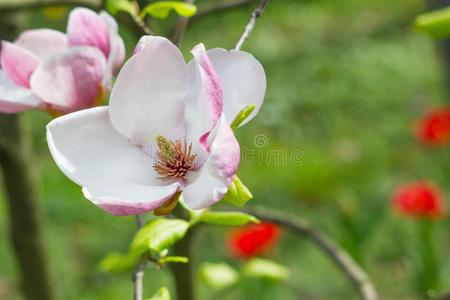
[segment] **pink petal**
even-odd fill
[[[107,25],[100,16],[90,9],[78,7],[72,10],[69,16],[67,31],[69,46],[93,46],[101,50],[107,58],[110,52],[110,44],[109,31]]]
[[[37,68],[31,79],[31,88],[34,93],[44,101],[52,105],[56,110],[60,110],[64,112],[70,112],[91,107],[95,104],[99,92],[99,88],[105,71],[106,65],[105,57],[97,48],[91,47],[75,47],[63,53],[56,55],[45,61]]]
[[[14,44],[6,41],[2,41],[2,49],[0,58],[0,62],[3,69],[11,80],[20,86],[28,88],[30,87],[30,82],[29,84],[31,74],[33,73],[40,63],[41,61],[37,56],[30,51]]]
[[[99,15],[107,25],[109,31],[111,50],[108,59],[108,63],[111,59],[112,63],[112,68],[113,72],[117,71],[123,63],[126,55],[125,46],[123,40],[120,36],[118,30],[118,25],[115,19],[105,11],[101,11]]]
[[[141,184],[123,182],[125,183],[111,183],[101,186],[87,187],[83,187],[83,192],[84,196],[106,212],[114,215],[123,216],[133,214],[142,214],[156,209],[173,196],[178,189],[178,184],[174,183],[166,186],[149,186]]]
[[[68,43],[66,35],[63,33],[55,30],[49,29],[37,29],[33,30],[29,30],[25,31],[15,40],[15,44],[32,52],[42,59],[44,59],[61,52],[65,51],[68,47]]]
[[[151,153],[158,151],[155,138],[159,134],[172,141],[179,139],[184,140],[185,129],[184,118],[184,104],[187,88],[187,77],[186,66],[181,53],[177,47],[168,40],[162,37],[144,36],[140,41],[142,50],[130,58],[121,69],[111,93],[110,102],[110,115],[113,126],[126,137],[130,138],[132,143],[143,147]]]
[[[263,102],[266,88],[266,79],[263,67],[252,55],[246,52],[233,50],[229,51],[223,49],[217,48],[208,51],[208,54],[218,74],[223,91],[223,111],[229,124],[233,121],[237,114],[248,104],[256,104],[256,108],[252,113],[241,125],[241,126],[251,120],[258,112]]]
[[[101,11],[99,15],[103,20],[107,26],[109,31],[110,43],[110,52],[107,61],[107,71],[103,80],[103,86],[108,89],[109,89],[113,74],[118,70],[119,70],[125,58],[126,53],[124,43],[122,39],[118,33],[118,27],[117,23],[114,18],[105,11]]]
[[[126,52],[124,42],[122,38],[118,35],[114,35],[111,40],[112,49],[110,53],[111,60],[113,63],[112,70],[114,74],[117,70],[119,70],[123,63],[126,55]]]
[[[122,215],[142,213],[155,209],[172,196],[180,188],[177,183],[164,185],[157,179],[157,175],[153,168],[154,161],[137,147],[131,144],[127,138],[123,136],[114,129],[109,118],[108,107],[103,106],[80,111],[62,116],[51,121],[47,126],[47,140],[51,154],[61,171],[73,181],[82,186],[85,196],[96,205],[108,212],[117,215]]]
[[[0,69],[0,112],[5,113],[15,113],[31,109],[40,109],[43,105],[42,101],[38,98],[28,89],[17,85],[6,75],[5,71]]]
[[[222,90],[220,85],[219,78],[207,54],[203,44],[199,44],[191,50],[194,58],[188,65],[188,72],[190,80],[190,92],[187,103],[186,115],[187,125],[187,136],[194,140],[198,141],[209,152],[209,147],[207,141],[208,136],[210,132],[215,126],[222,112]]]
[[[218,122],[217,126],[211,134],[215,136],[211,146],[211,151],[209,157],[200,169],[188,173],[187,184],[183,192],[184,201],[187,206],[192,209],[200,209],[208,207],[220,200],[224,196],[232,182],[238,168],[240,157],[240,150],[239,145],[235,137],[233,132],[223,117]]]

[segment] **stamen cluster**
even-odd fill
[[[157,155],[156,162],[153,167],[158,174],[162,176],[157,178],[166,181],[177,179],[184,179],[188,171],[194,169],[194,161],[196,157],[196,154],[191,154],[192,148],[192,143],[188,145],[186,141],[182,142],[179,139],[174,142],[168,140],[162,136],[157,135],[156,140],[159,150],[156,155]]]

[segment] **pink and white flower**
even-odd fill
[[[207,52],[202,44],[197,45],[191,52],[195,58],[186,65],[180,50],[166,38],[146,36],[141,39],[136,48],[135,55],[128,60],[120,72],[111,93],[110,106],[92,108],[63,116],[50,122],[47,127],[47,138],[50,150],[60,169],[72,180],[82,186],[85,197],[104,210],[115,215],[139,214],[156,209],[177,193],[182,192],[185,204],[192,209],[200,209],[210,206],[221,199],[232,182],[238,167],[240,155],[239,145],[229,125],[237,113],[248,104],[255,104],[260,108],[264,97],[266,82],[263,68],[253,56],[245,52],[214,49]]]
[[[13,43],[2,40],[0,79],[0,112],[7,113],[15,113],[30,109],[38,109],[57,114],[67,113],[91,107],[103,100],[104,93],[109,87],[113,72],[117,70],[123,62],[125,55],[125,50],[123,41],[118,34],[117,24],[113,18],[105,12],[98,14],[86,8],[75,8],[70,14],[67,29],[67,34],[51,29],[38,29],[24,31]]]

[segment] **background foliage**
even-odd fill
[[[426,9],[422,0],[375,1],[371,0],[334,0],[300,1],[279,0],[270,2],[252,35],[244,47],[261,61],[267,73],[268,87],[265,103],[258,117],[237,132],[242,148],[265,152],[273,150],[302,151],[303,157],[299,166],[277,164],[273,161],[239,166],[239,176],[252,191],[254,199],[248,202],[294,213],[311,220],[340,243],[361,263],[371,276],[382,299],[415,299],[412,263],[417,247],[417,223],[394,216],[389,209],[391,193],[397,184],[416,179],[429,178],[442,186],[449,195],[450,161],[448,149],[429,149],[417,142],[411,134],[412,124],[428,107],[445,103],[448,98],[444,80],[444,70],[433,41],[415,32],[413,22],[415,17]],[[26,112],[36,160],[41,184],[52,260],[59,279],[64,299],[126,299],[132,293],[129,274],[111,276],[100,272],[96,264],[110,251],[126,251],[135,231],[134,217],[113,217],[96,208],[82,196],[80,188],[63,176],[49,156],[43,132],[49,117],[42,112]],[[330,262],[309,243],[299,241],[286,234],[280,244],[270,257],[290,268],[292,275],[288,282],[274,288],[275,299],[354,299],[356,295],[348,282]],[[194,19],[188,29],[182,47],[187,59],[192,47],[201,40],[209,48],[217,47],[232,48],[248,19],[251,6],[216,15]],[[194,263],[226,261],[238,268],[240,263],[232,259],[223,245],[224,228],[211,227],[200,231]],[[0,248],[0,299],[18,300],[14,260],[11,248],[4,242]],[[435,239],[441,259],[441,291],[450,286],[450,220],[438,223]],[[51,27],[65,30],[65,19],[52,20],[39,11],[22,14],[21,28]],[[168,271],[148,270],[144,279],[149,296],[162,285],[171,286],[171,277]],[[8,241],[7,212],[4,201],[0,201],[0,241]],[[121,31],[130,54],[138,39],[122,24]],[[176,19],[174,15],[153,25],[158,30],[165,31],[169,22]],[[268,144],[262,148],[255,147],[254,140],[261,133],[267,137]],[[202,299],[207,299],[212,291],[199,283]],[[212,0],[198,0],[198,8]],[[231,293],[228,299],[237,299],[238,294]]]

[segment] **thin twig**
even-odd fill
[[[315,229],[305,220],[298,217],[262,208],[248,208],[247,211],[251,214],[260,219],[276,223],[296,233],[300,234],[309,238],[324,252],[330,257],[333,261],[347,276],[352,281],[362,300],[377,300],[377,295],[375,289],[368,276],[358,265],[345,250],[342,249],[329,238],[319,231]]]
[[[134,291],[134,300],[143,300],[143,281],[145,269],[147,262],[147,257],[144,255],[135,272],[133,275]],[[143,221],[142,215],[137,214],[136,217],[136,221],[138,230],[141,229],[144,224],[144,219]]]
[[[137,0],[132,0],[132,4],[133,4],[135,10],[135,14],[134,18],[133,18],[135,22],[143,31],[145,33],[148,35],[153,35],[153,33],[151,29],[146,25],[144,21],[141,17],[141,13],[139,5]]]
[[[143,300],[143,285],[144,271],[147,263],[147,259],[143,259],[138,266],[135,273],[133,274],[134,290],[134,300]]]
[[[229,10],[239,7],[244,6],[256,1],[257,0],[233,0],[229,1],[223,1],[218,4],[214,4],[206,5],[200,8],[196,14],[192,17],[194,19],[207,15],[218,13]]]
[[[173,32],[171,39],[170,39],[175,45],[180,46],[182,40],[188,24],[190,19],[191,18],[183,17],[179,17],[174,29]],[[193,4],[195,0],[185,0],[185,2],[189,4]]]
[[[252,13],[249,21],[244,30],[244,31],[241,36],[235,47],[235,50],[240,50],[243,44],[249,36],[253,29],[255,25],[256,19],[260,17],[263,11],[266,4],[267,4],[268,0],[261,0],[260,4],[258,6]]]
[[[136,221],[138,230],[142,228],[144,224],[144,221],[142,215],[138,214],[136,216]]]
[[[70,7],[81,6],[89,8],[96,10],[101,7],[101,1],[91,0],[20,0],[22,1],[16,0],[13,1],[9,0],[0,0],[0,12],[13,11],[26,10],[37,9],[52,6],[68,6]]]

